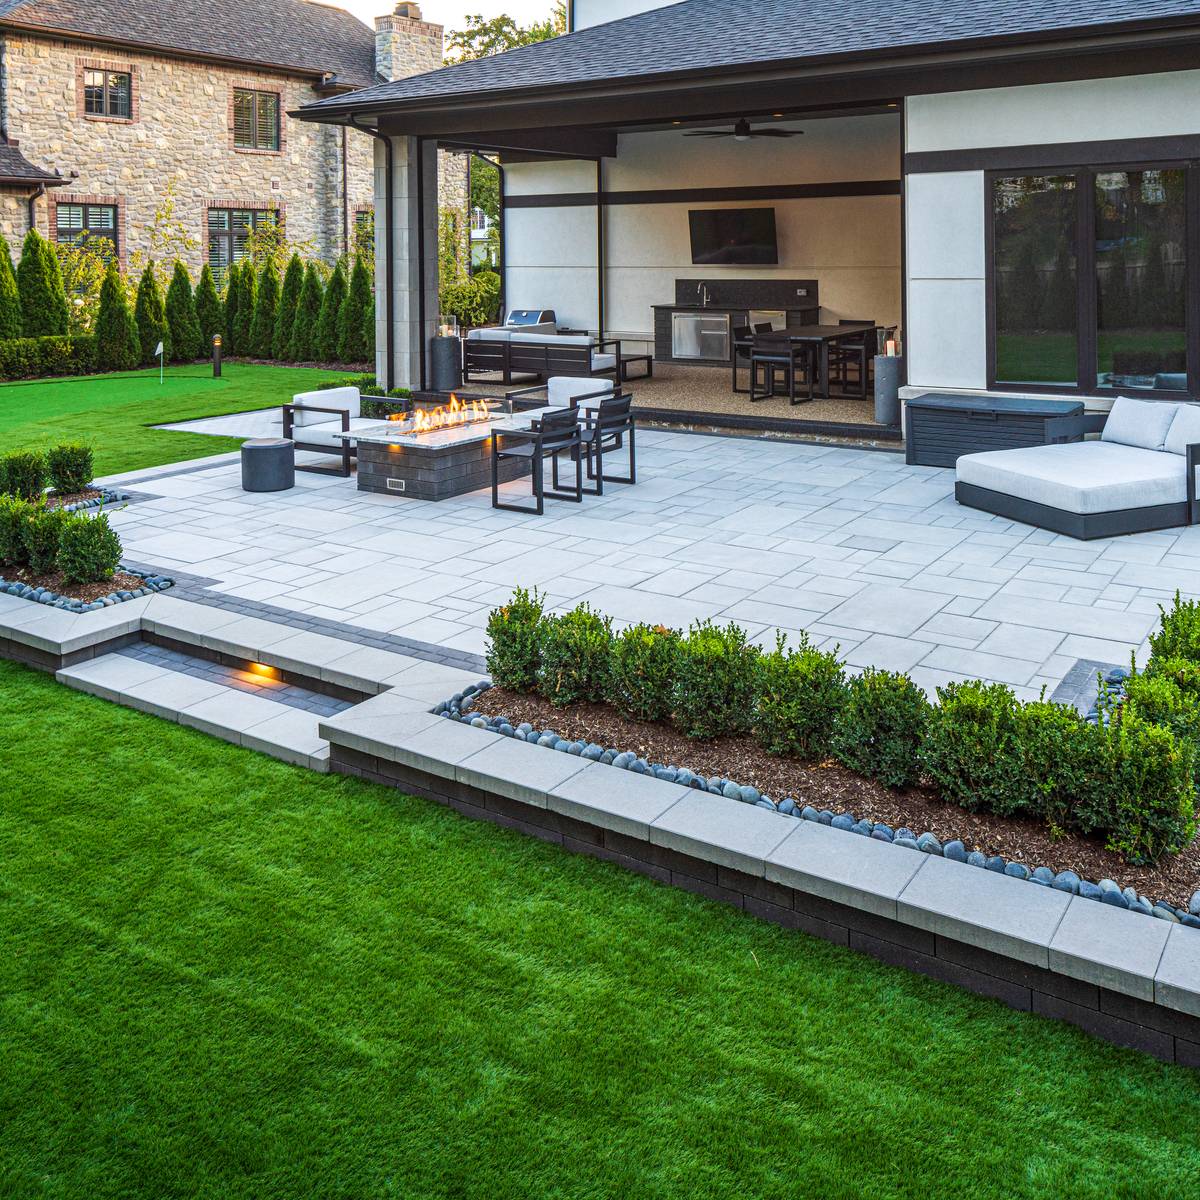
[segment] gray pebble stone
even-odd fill
[[[963,863],[968,862],[968,855],[964,843],[959,840],[953,840],[945,844],[943,851],[944,857],[952,861]]]
[[[981,852],[977,850],[973,850],[966,855],[966,862],[974,867],[985,868],[987,864],[987,857]]]
[[[1005,860],[999,856],[989,856],[984,863],[986,869],[999,873],[1004,873],[1005,869]]]
[[[1196,890],[1192,895],[1188,903],[1188,913],[1195,916],[1200,916],[1200,890]]]
[[[1028,867],[1023,864],[1015,862],[1009,862],[1004,869],[1004,873],[1008,876],[1024,880],[1029,879],[1031,874]]]
[[[922,852],[939,855],[942,854],[943,849],[942,845],[935,835],[929,832],[924,832],[917,840],[917,846]]]
[[[1058,873],[1054,878],[1053,887],[1058,890],[1074,894],[1079,893],[1080,879],[1074,871],[1065,870]]]
[[[1078,887],[1078,895],[1085,899],[1100,900],[1104,894],[1101,888],[1087,880],[1080,880]]]
[[[907,849],[918,850],[919,846],[917,840],[911,837],[902,836],[898,833],[893,839],[893,844]]]
[[[817,810],[809,805],[805,805],[801,811],[801,817],[805,820],[816,822],[818,818]]]
[[[854,823],[853,819],[847,814],[840,814],[833,818],[831,823],[832,827],[838,829],[848,831],[853,829]]]

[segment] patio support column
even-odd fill
[[[606,262],[603,158],[596,158],[596,226],[597,248],[597,321],[598,327],[597,338],[602,341],[605,336],[606,315],[605,310],[605,284]]]
[[[388,221],[393,249],[391,323],[393,361],[389,373],[387,359],[388,305],[383,302],[388,290],[388,239],[378,228],[375,247],[376,307],[376,376],[380,381],[390,378],[392,387],[422,388],[423,351],[436,329],[438,310],[437,226],[438,211],[438,172],[436,143],[405,136],[390,137],[392,162],[391,213],[387,214],[387,147],[381,139],[375,142],[375,189],[377,218]]]

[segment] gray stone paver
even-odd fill
[[[967,674],[1003,680],[1030,699],[1046,681],[1057,687],[1078,658],[1124,664],[1156,622],[1158,605],[1176,590],[1200,595],[1200,532],[1184,529],[1083,543],[962,508],[954,503],[952,471],[906,466],[898,453],[646,430],[639,434],[639,485],[612,485],[580,506],[550,503],[543,518],[495,512],[484,492],[435,504],[358,493],[353,481],[302,474],[291,492],[249,496],[240,490],[238,462],[228,456],[133,475],[140,500],[110,515],[125,539],[128,561],[211,580],[202,602],[215,608],[207,637],[220,642],[220,624],[232,618],[216,605],[265,605],[269,620],[294,622],[297,631],[334,632],[305,622],[323,620],[459,655],[463,666],[484,650],[486,615],[516,585],[539,585],[558,608],[587,600],[622,622],[738,619],[759,642],[770,643],[778,627],[793,639],[802,628],[849,654],[851,665],[906,669],[929,688]]]
[[[1155,921],[1148,929],[1145,916],[1074,896],[1049,945],[1049,969],[1151,1002],[1154,998],[1154,980],[1171,927],[1166,921]]]

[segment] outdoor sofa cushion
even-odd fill
[[[302,431],[298,431],[294,440],[312,445],[328,446],[334,449],[340,449],[342,445],[342,424],[339,418],[330,420],[326,414],[326,422],[319,424],[306,424]],[[354,417],[349,422],[350,432],[356,432],[368,428],[379,427],[380,421],[371,419]]]
[[[511,335],[509,330],[496,327],[471,329],[467,334],[467,339],[474,341],[508,341]]]
[[[598,380],[585,377],[566,377],[556,376],[546,380],[547,402],[550,406],[568,407],[573,399],[585,396],[591,396],[595,398],[581,402],[580,407],[594,407],[598,405],[601,397],[595,395],[599,392],[611,394],[615,386],[612,381]]]
[[[293,427],[317,425],[329,422],[331,418],[328,412],[306,412],[302,411],[305,406],[346,411],[352,419],[361,416],[361,399],[358,387],[348,386],[300,393],[293,396],[292,403],[296,410],[293,415]]]
[[[1177,405],[1177,411],[1169,429],[1164,448],[1167,452],[1178,455],[1185,455],[1188,445],[1200,443],[1200,405],[1182,403]]]
[[[1187,501],[1185,460],[1182,456],[1101,440],[977,453],[959,457],[956,468],[957,481],[1083,516]]]
[[[1161,401],[1141,401],[1120,395],[1115,401],[1106,421],[1101,436],[1102,441],[1155,451],[1163,449],[1169,429],[1179,407],[1177,403]]]

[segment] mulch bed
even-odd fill
[[[53,494],[47,497],[45,505],[49,508],[54,508],[103,497],[104,493],[100,489],[94,488],[87,488],[79,492],[63,495]]]
[[[67,583],[59,572],[38,575],[23,567],[8,567],[2,569],[3,577],[10,582],[21,582],[35,588],[43,587],[61,596],[85,602],[90,602],[120,591],[133,591],[146,586],[144,578],[124,572],[117,571],[111,579],[89,584]]]
[[[1133,866],[1094,839],[1071,835],[1055,840],[1045,825],[1035,820],[973,813],[940,800],[933,791],[922,787],[893,792],[832,762],[806,764],[790,758],[769,755],[749,737],[720,738],[706,741],[689,739],[669,724],[628,722],[607,705],[581,704],[559,709],[540,697],[493,688],[474,700],[473,707],[487,716],[505,716],[515,724],[528,722],[538,729],[553,729],[566,739],[591,741],[605,748],[633,751],[648,761],[684,767],[706,776],[718,775],[754,786],[777,801],[791,796],[798,805],[853,813],[854,818],[886,823],[894,829],[906,826],[918,834],[930,831],[943,843],[958,838],[971,850],[1057,871],[1070,869],[1092,882],[1107,877],[1155,900],[1161,899],[1185,909],[1193,892],[1200,888],[1200,838],[1177,855],[1164,857],[1156,866]]]

